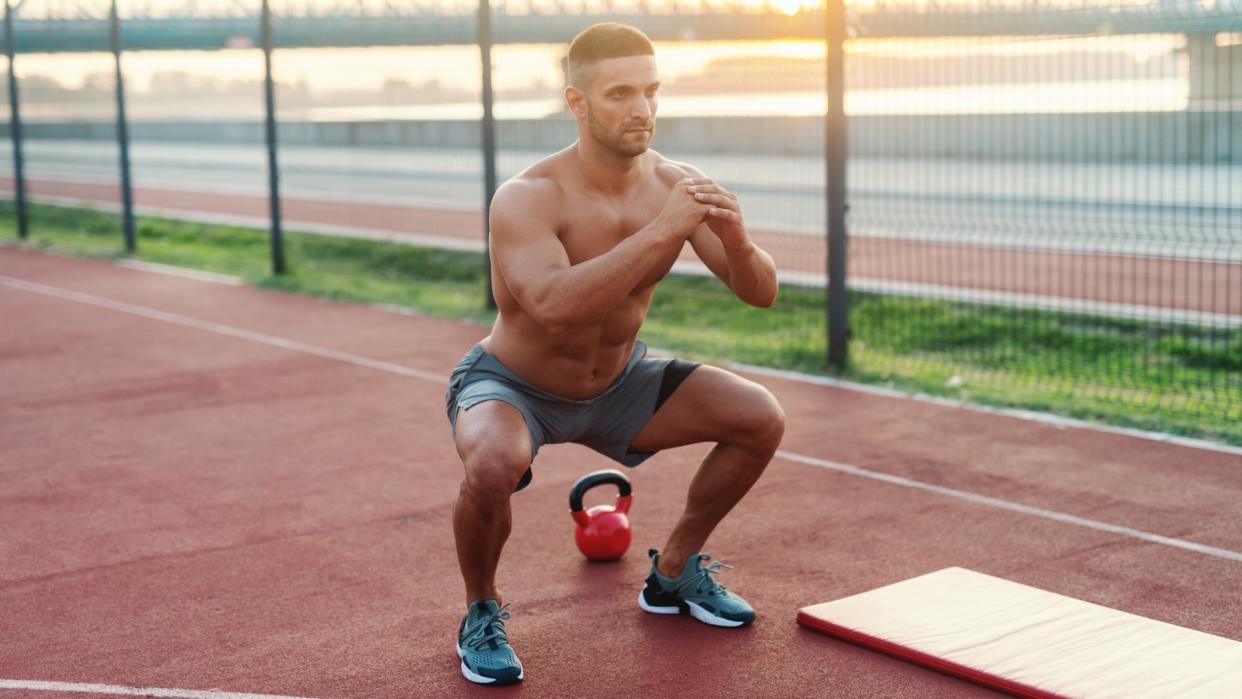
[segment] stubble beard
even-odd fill
[[[621,157],[633,158],[641,155],[649,149],[651,139],[654,134],[654,118],[645,126],[651,130],[642,138],[636,139],[626,133],[627,129],[633,128],[637,125],[630,123],[623,123],[615,133],[610,133],[606,126],[597,120],[588,103],[586,111],[588,129],[593,138],[611,152]]]

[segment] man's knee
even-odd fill
[[[513,446],[493,444],[482,444],[471,449],[462,457],[465,468],[465,477],[463,481],[463,488],[468,490],[475,497],[486,500],[503,500],[508,498],[513,492],[531,464],[529,453]]]
[[[744,445],[761,451],[774,452],[778,447],[784,433],[786,421],[785,414],[778,401],[766,388],[755,384],[753,389],[739,408],[736,423],[733,428],[736,440]]]

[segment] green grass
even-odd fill
[[[989,405],[1038,410],[1095,421],[1242,444],[1242,330],[1161,325],[1125,320],[854,292],[850,300],[852,338],[849,365],[842,378]],[[719,284],[709,279],[668,279],[657,292],[644,336],[653,344],[706,357],[825,374],[826,335],[823,290],[785,287],[775,308],[767,310],[739,306]]]
[[[1181,326],[855,292],[851,296],[852,356],[842,378],[991,405],[1026,408],[1113,424],[1242,443],[1242,330]],[[138,259],[235,275],[255,285],[330,298],[399,305],[433,315],[489,323],[493,315],[484,307],[483,255],[291,232],[286,235],[288,274],[278,277],[270,275],[268,239],[263,231],[142,216],[138,224]],[[708,361],[731,361],[825,374],[826,332],[823,316],[823,290],[788,286],[772,309],[756,309],[739,304],[715,279],[670,276],[658,288],[642,335],[648,343]],[[123,258],[117,215],[36,204],[31,210],[31,237],[25,246],[90,257]],[[0,234],[15,239],[11,205],[0,212]]]
[[[288,272],[282,276],[271,275],[269,239],[265,231],[153,217],[139,217],[136,226],[138,250],[133,259],[210,271],[240,277],[249,284],[330,298],[406,306],[433,315],[489,322],[491,315],[482,304],[485,288],[483,255],[369,241],[287,232],[285,238]],[[25,246],[73,255],[117,259],[129,257],[124,252],[118,216],[91,210],[35,204],[30,210],[30,236]],[[0,226],[13,240],[15,225],[11,205],[0,211]]]

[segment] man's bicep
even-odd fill
[[[532,192],[511,192],[502,197],[499,192],[492,208],[491,223],[490,249],[498,269],[507,286],[521,304],[529,310],[550,283],[550,279],[557,271],[570,267],[568,255],[557,234],[555,225],[544,212]]]
[[[557,272],[570,266],[568,255],[554,232],[548,234],[525,232],[519,235],[506,235],[493,228],[492,253],[496,260],[500,273],[507,285],[521,300],[524,294],[546,285]]]

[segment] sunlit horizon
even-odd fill
[[[925,71],[917,82],[890,87],[847,84],[846,111],[855,114],[922,114],[1113,111],[1164,111],[1184,109],[1189,96],[1185,70],[1171,76],[1168,62],[1186,47],[1184,35],[1085,37],[957,37],[941,39],[852,39],[846,45],[847,77],[851,61],[890,61],[977,60],[982,68],[990,58],[1017,67],[1011,83],[1003,76],[973,77],[974,69],[960,66],[942,78]],[[476,102],[455,97],[482,89],[479,48],[464,45],[356,48],[289,48],[275,51],[272,71],[277,81],[323,103],[296,107],[302,118],[471,118],[480,109]],[[826,56],[822,40],[656,42],[657,61],[667,88],[663,114],[804,115],[823,113],[825,96],[807,87],[804,74],[798,91],[782,88],[789,65],[772,62],[800,58],[811,72]],[[262,52],[252,49],[128,52],[122,57],[127,93],[139,97],[151,92],[153,83],[256,83],[263,75]],[[496,108],[500,118],[536,118],[559,111],[564,44],[520,45],[504,44],[493,48],[493,82],[498,92],[525,90],[544,93],[500,100]],[[19,81],[45,77],[68,91],[111,84],[113,67],[110,53],[68,54],[20,54],[16,65]],[[1096,54],[1131,65],[1122,74],[1105,71],[1072,76],[1054,71],[1036,75],[1021,69],[1023,59],[1052,60],[1071,54]],[[417,90],[436,85],[442,96],[422,100],[416,94],[401,104],[338,104],[332,94],[378,92],[400,82]],[[704,7],[717,4],[791,14],[820,7],[820,0],[703,0]],[[723,59],[754,63],[737,86],[708,72]],[[184,0],[121,3],[124,9],[147,12],[185,7]],[[341,0],[293,0],[272,3],[287,10],[341,6]],[[703,94],[703,89],[677,92],[678,83],[687,80],[717,85],[715,94]],[[231,2],[196,3],[196,11],[211,11],[213,7],[239,7]],[[48,0],[27,0],[23,12],[50,7]],[[539,1],[507,2],[505,8],[539,7]],[[76,4],[88,9],[108,5],[105,0],[84,0]],[[1163,61],[1151,75],[1144,75],[1148,61]],[[416,0],[395,0],[394,7],[414,6]],[[55,110],[73,113],[73,104],[54,105]],[[446,0],[428,7],[457,7]],[[31,115],[38,115],[40,106],[31,104]],[[290,105],[277,106],[291,114]]]
[[[381,84],[396,77],[416,83],[437,79],[440,83],[459,84],[466,89],[478,89],[480,68],[478,49],[472,46],[309,49],[279,49],[272,58],[276,80],[291,82],[307,81],[315,90]],[[1049,38],[1034,41],[1026,37],[937,40],[870,40],[850,42],[846,56],[883,55],[908,58],[953,55],[1051,55],[1072,50],[1128,54],[1140,62],[1181,48],[1185,39],[1172,34],[1145,37]],[[774,41],[656,42],[657,57],[662,77],[669,81],[701,71],[705,65],[719,58],[785,58],[824,59],[825,51],[822,41],[778,40]],[[262,56],[257,50],[223,49],[215,51],[153,51],[122,54],[128,89],[142,91],[148,87],[152,75],[162,71],[209,74],[224,80],[262,76]],[[559,45],[507,45],[495,47],[493,57],[495,84],[561,83],[560,63],[565,47]],[[21,54],[16,62],[19,79],[37,74],[76,90],[92,74],[113,72],[110,53],[84,54]]]

